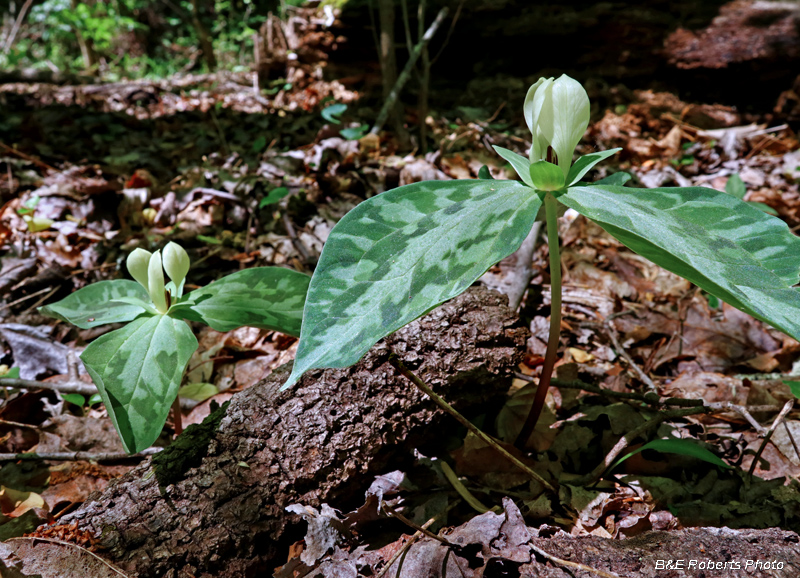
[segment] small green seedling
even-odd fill
[[[729,178],[725,187],[725,192],[743,201],[747,191],[746,185],[738,174],[734,173]],[[755,201],[745,201],[746,203],[759,209],[770,215],[776,216],[778,215],[777,211],[767,204]]]
[[[187,253],[177,243],[169,242],[162,253],[136,249],[127,257],[127,268],[136,281],[122,280],[102,281],[78,290],[59,302],[40,308],[41,313],[72,323],[83,330],[110,323],[127,323],[124,327],[102,335],[85,349],[80,357],[95,384],[127,452],[138,452],[150,446],[160,434],[176,396],[189,360],[199,344],[186,320],[200,322],[220,331],[229,331],[242,326],[251,326],[299,336],[304,301],[310,278],[305,274],[278,267],[265,267],[242,270],[184,295],[184,286],[190,263]],[[165,284],[164,270],[171,280]]]
[[[517,443],[527,441],[543,404],[558,350],[561,307],[561,280],[557,216],[568,207],[592,220],[630,249],[690,281],[712,295],[800,340],[800,241],[783,222],[725,192],[700,187],[640,189],[624,187],[629,176],[621,172],[591,184],[582,180],[597,163],[619,150],[599,151],[573,160],[573,153],[589,124],[589,99],[581,84],[566,76],[539,80],[529,89],[522,109],[533,140],[528,158],[496,146],[495,150],[513,167],[523,182],[487,179],[419,182],[388,191],[363,202],[343,217],[330,233],[313,276],[306,301],[301,336],[293,371],[283,388],[291,387],[309,368],[346,367],[358,361],[374,343],[446,301],[462,293],[490,267],[516,250],[527,236],[542,206],[545,210],[550,256],[552,303],[550,336],[542,376],[533,409]]]

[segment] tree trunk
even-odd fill
[[[192,0],[192,15],[193,25],[198,36],[201,51],[209,72],[213,72],[217,68],[217,63],[210,34],[207,28],[203,22],[203,13],[201,0]]]
[[[295,518],[284,511],[294,502],[317,507],[325,501],[335,505],[357,496],[359,500],[375,474],[398,466],[412,449],[432,437],[441,425],[454,423],[404,378],[396,374],[387,360],[392,349],[415,372],[449,401],[461,409],[484,406],[489,399],[507,388],[511,373],[521,358],[527,334],[501,295],[482,288],[474,288],[376,345],[360,363],[350,368],[310,372],[293,390],[279,392],[290,370],[284,365],[259,383],[243,391],[199,426],[190,426],[172,446],[109,486],[104,492],[61,521],[92,532],[106,549],[100,552],[124,570],[139,576],[180,578],[261,576],[286,561],[287,532]]]
[[[398,74],[397,67],[395,35],[395,9],[394,0],[379,0],[378,4],[380,33],[379,39],[380,45],[380,60],[382,76],[383,99],[387,99],[391,93],[396,83]],[[408,142],[408,135],[403,125],[402,114],[402,109],[399,99],[390,112],[390,121],[399,141],[404,144]]]

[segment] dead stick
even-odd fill
[[[664,411],[622,436],[606,456],[604,460],[591,472],[570,482],[570,485],[577,486],[591,485],[598,481],[607,468],[611,466],[622,451],[628,447],[635,439],[651,430],[667,420],[707,412],[704,407],[693,408]]]
[[[770,440],[775,430],[792,408],[794,404],[794,398],[786,402],[781,412],[777,415],[769,429],[764,437],[763,441],[754,457],[748,472],[748,479],[752,478],[756,466],[767,444]]]
[[[413,52],[410,57],[404,68],[398,77],[396,82],[390,93],[387,97],[374,125],[371,130],[371,134],[376,134],[381,130],[396,102],[403,87],[408,80],[415,64],[421,54],[423,49],[429,42],[448,13],[447,7],[443,7],[439,12],[436,18],[423,36],[421,40],[414,48]]]
[[[516,257],[517,261],[514,268],[512,282],[508,288],[507,293],[509,300],[509,306],[512,310],[516,311],[519,307],[533,275],[533,269],[532,264],[533,256],[541,228],[542,221],[537,221],[533,225],[531,230],[516,253]]]
[[[620,578],[617,574],[603,571],[579,563],[566,560],[556,557],[548,553],[531,543],[529,544],[532,550],[541,556],[561,566],[569,567],[584,571],[592,572],[604,578]]]
[[[76,382],[71,380],[59,382],[46,382],[34,380],[7,378],[0,378],[0,386],[30,389],[47,389],[63,393],[73,393],[86,396],[90,396],[97,393],[96,387],[81,381]]]
[[[556,492],[555,488],[537,473],[506,450],[494,439],[475,426],[437,394],[423,381],[406,367],[393,352],[389,357],[389,361],[395,369],[407,378],[418,388],[430,397],[435,403],[452,416],[471,432],[498,452],[533,479],[551,492]]]
[[[113,461],[127,459],[136,459],[152,455],[161,451],[164,448],[156,447],[150,447],[138,453],[132,454],[121,452],[114,452],[94,453],[78,451],[79,452],[45,452],[41,453],[31,452],[12,454],[14,453],[4,453],[0,454],[0,462],[13,461],[30,461],[39,460],[62,461],[91,461],[95,462],[104,461]]]

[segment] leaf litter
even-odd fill
[[[738,411],[715,411],[666,420],[653,431],[630,441],[625,455],[652,439],[690,439],[734,467],[726,470],[694,458],[644,449],[590,486],[569,485],[599,465],[619,439],[675,402],[729,403],[745,408],[765,431],[792,393],[783,380],[800,374],[797,343],[630,252],[594,225],[568,212],[563,221],[564,316],[557,386],[525,455],[511,446],[536,387],[528,382],[541,370],[550,304],[546,246],[535,248],[532,275],[520,315],[531,331],[527,354],[504,405],[473,418],[544,478],[561,482],[558,496],[546,494],[473,436],[458,428],[442,433],[436,458],[419,453],[406,469],[379,478],[362,506],[345,515],[328,506],[295,505],[293,511],[309,521],[310,533],[294,549],[278,576],[345,575],[368,567],[422,574],[480,575],[512,567],[521,572],[536,555],[537,537],[558,534],[615,538],[700,526],[800,529],[800,420],[791,411],[762,448],[764,436]],[[308,66],[291,86],[281,87],[270,100],[252,93],[243,77],[229,76],[91,87],[3,86],[12,118],[16,148],[0,152],[0,187],[9,191],[0,210],[0,238],[9,255],[2,267],[3,364],[20,368],[23,379],[62,378],[67,374],[66,350],[78,352],[104,329],[79,330],[45,323],[34,308],[94,281],[121,277],[123,257],[136,246],[150,248],[169,239],[180,240],[198,265],[187,282],[197,287],[244,266],[281,265],[310,273],[332,226],[359,201],[400,185],[423,180],[476,177],[485,163],[495,178],[515,178],[488,150],[487,142],[524,152],[525,142],[515,133],[463,113],[432,120],[431,128],[437,148],[424,155],[400,155],[392,138],[343,139],[339,127],[316,114],[326,102],[355,103],[358,95],[336,82],[322,82]],[[637,90],[627,104],[605,113],[591,127],[578,152],[622,146],[618,164],[598,171],[626,170],[639,185],[709,186],[722,190],[735,174],[745,186],[744,200],[765,204],[796,230],[800,225],[798,137],[785,124],[772,127],[723,105],[687,104],[671,94]],[[131,467],[123,464],[6,461],[0,471],[3,524],[16,536],[49,522],[39,534],[75,539],[57,518]],[[111,452],[119,449],[102,406],[70,404],[53,391],[10,389],[0,411],[0,453],[59,451]],[[245,328],[223,334],[203,327],[185,386],[208,385],[209,398],[181,400],[184,422],[197,423],[232,396],[294,357],[295,339]],[[481,282],[499,288],[518,272],[513,255],[488,271]],[[493,510],[477,516],[465,499],[465,492]],[[445,531],[446,544],[413,532],[426,524],[429,532]],[[452,485],[441,463],[451,464],[461,488]],[[602,388],[599,392],[565,387],[580,382]],[[250,130],[241,129],[241,118],[259,119]],[[8,525],[27,514],[29,521],[13,529]],[[39,231],[25,217],[39,218]],[[651,389],[636,368],[656,385]],[[414,523],[408,528],[394,513]]]

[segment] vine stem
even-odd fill
[[[551,192],[547,192],[544,200],[549,253],[551,284],[551,310],[549,336],[547,348],[537,391],[531,409],[521,430],[515,442],[516,447],[522,449],[533,432],[544,405],[557,356],[560,335],[562,296],[562,287],[558,227],[558,202]]]
[[[408,379],[419,389],[427,395],[446,412],[452,416],[471,432],[503,456],[550,492],[556,493],[554,486],[537,473],[506,450],[497,441],[474,425],[436,393],[422,380],[410,370],[405,365],[393,352],[389,358],[390,364],[400,373]]]

